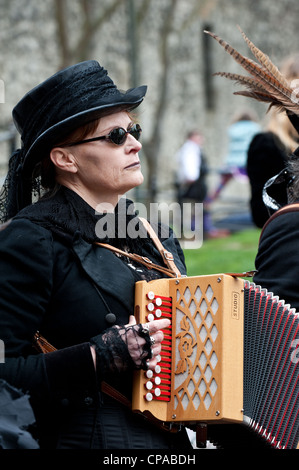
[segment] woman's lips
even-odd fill
[[[137,162],[133,162],[133,163],[125,167],[125,169],[128,169],[133,168],[139,166],[140,166],[140,162],[138,160]]]

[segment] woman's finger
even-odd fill
[[[128,325],[136,325],[136,319],[134,315],[130,315],[129,317],[129,321]]]
[[[148,329],[149,331],[150,336],[158,331],[169,327],[171,323],[169,319],[158,319],[160,320],[156,320],[143,324],[143,328]]]
[[[154,357],[158,355],[159,353],[160,355],[161,349],[161,343],[157,343],[154,347],[151,348],[152,352],[152,356]]]
[[[153,346],[162,342],[164,338],[164,335],[162,331],[160,330],[154,334],[150,335],[150,338],[152,346]]]

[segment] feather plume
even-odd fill
[[[290,82],[284,77],[276,66],[272,62],[269,57],[254,45],[247,37],[243,31],[239,28],[242,35],[247,45],[258,62],[246,57],[241,54],[220,37],[209,31],[203,31],[213,38],[232,56],[234,60],[244,68],[251,76],[246,76],[238,74],[225,72],[218,72],[214,74],[230,79],[244,86],[248,90],[234,92],[234,94],[249,97],[265,103],[269,103],[269,110],[273,105],[280,110],[284,110],[299,115],[299,99],[297,96],[295,87],[292,87]]]
[[[261,64],[262,65],[268,70],[273,77],[278,79],[285,87],[289,86],[288,80],[284,77],[277,67],[271,62],[270,58],[254,45],[245,34],[238,25],[238,28],[240,31],[245,41],[253,54]]]

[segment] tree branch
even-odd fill
[[[89,1],[87,0],[81,0],[81,4],[85,19],[84,24],[81,35],[73,51],[74,55],[79,60],[84,60],[87,55],[87,51],[90,45],[90,42],[93,37],[95,33],[109,18],[116,10],[120,6],[124,3],[125,0],[114,0],[114,2],[102,12],[92,21],[92,17],[90,17],[88,5]]]
[[[62,68],[69,64],[70,56],[69,44],[68,39],[66,19],[67,18],[66,5],[65,1],[58,0],[54,0],[54,9],[57,28],[58,41],[60,45],[61,61],[60,68]]]

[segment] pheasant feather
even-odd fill
[[[208,34],[218,42],[233,58],[236,62],[242,66],[252,77],[238,74],[224,72],[220,72],[213,74],[223,76],[240,84],[246,87],[247,91],[240,91],[233,93],[245,96],[264,102],[269,103],[271,108],[273,105],[281,110],[287,110],[299,116],[299,100],[296,94],[295,89],[281,73],[277,67],[271,62],[270,58],[254,45],[247,37],[243,31],[239,28],[243,37],[249,48],[259,63],[242,55],[225,41],[221,38],[213,33],[206,31],[204,32]]]
[[[257,59],[260,63],[262,65],[269,71],[271,75],[279,81],[280,81],[283,86],[288,87],[289,85],[288,81],[287,80],[282,74],[279,70],[272,62],[269,57],[265,54],[253,44],[241,29],[238,25],[238,28],[240,31],[245,41],[253,54]]]

